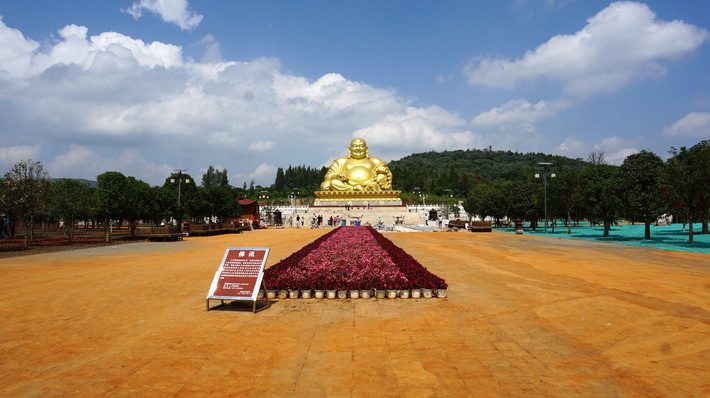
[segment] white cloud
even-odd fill
[[[679,137],[702,138],[706,138],[710,137],[710,113],[706,112],[693,112],[688,114],[670,126],[663,129],[663,135],[670,137]]]
[[[136,20],[142,17],[143,11],[148,11],[160,16],[163,21],[176,24],[183,30],[191,30],[195,28],[201,23],[203,16],[198,14],[194,11],[189,9],[187,0],[142,0],[134,2],[128,9],[121,10],[133,16]]]
[[[175,168],[200,169],[216,163],[223,165],[240,178],[247,178],[252,164],[280,165],[301,164],[306,159],[312,164],[320,164],[347,147],[352,136],[363,134],[370,142],[373,156],[394,158],[422,151],[483,146],[484,141],[460,116],[437,107],[416,107],[390,89],[379,89],[332,72],[314,80],[282,72],[280,62],[272,58],[255,59],[249,62],[220,61],[216,58],[202,61],[184,60],[179,46],[157,42],[148,44],[118,33],[107,32],[91,36],[86,26],[66,25],[55,40],[42,47],[0,22],[0,48],[11,48],[12,52],[2,52],[0,66],[0,140],[18,145],[30,146],[42,141],[42,155],[52,175],[91,178],[107,170],[116,170],[158,185]],[[19,139],[9,126],[26,126],[26,132]],[[251,174],[263,179],[274,170],[262,168]],[[201,44],[210,45],[213,39],[206,37]],[[260,184],[269,185],[272,181],[258,180]]]
[[[560,82],[565,95],[585,97],[592,94],[613,92],[634,80],[646,76],[656,77],[665,73],[665,68],[659,61],[676,58],[690,53],[698,48],[709,37],[706,30],[677,20],[669,22],[659,20],[646,4],[625,1],[613,3],[590,19],[582,30],[570,35],[557,35],[516,60],[488,57],[473,62],[464,69],[470,84],[490,87],[513,88],[521,82],[542,78]]]
[[[476,125],[487,126],[503,124],[532,123],[550,116],[568,106],[560,101],[550,102],[540,101],[535,104],[532,104],[526,100],[522,99],[518,99],[509,101],[500,107],[495,107],[488,111],[481,113],[473,118],[472,124]]]
[[[52,176],[92,179],[106,171],[119,171],[128,176],[133,176],[144,181],[150,181],[154,184],[162,184],[162,179],[156,176],[168,176],[174,168],[166,164],[157,164],[148,162],[142,158],[139,152],[132,149],[114,152],[112,156],[107,156],[89,148],[78,145],[71,145],[69,152],[59,154],[47,163],[46,169]]]
[[[39,43],[30,39],[26,39],[20,31],[9,27],[4,24],[2,20],[2,16],[0,16],[0,78],[7,78],[12,79],[22,77],[27,71],[31,69],[33,54],[39,47]]]
[[[608,160],[610,164],[621,165],[627,156],[634,154],[639,152],[639,150],[635,148],[621,148],[617,150],[607,154],[608,156]]]
[[[249,182],[253,179],[255,180],[256,184],[264,186],[270,185],[274,180],[277,170],[276,166],[265,164],[267,163],[261,163],[253,172],[249,173],[248,178]]]
[[[409,154],[413,150],[422,150],[426,148],[438,150],[471,148],[482,143],[477,135],[466,129],[466,122],[457,115],[435,106],[424,108],[408,107],[403,111],[398,111],[385,115],[382,119],[371,125],[357,130],[352,133],[352,138],[359,137],[364,138],[370,146],[374,145],[385,148],[391,153],[401,155]]]
[[[260,152],[264,152],[269,150],[273,148],[275,144],[271,141],[265,140],[255,140],[257,141],[253,141],[248,144],[248,149],[252,151]]]
[[[579,139],[575,136],[567,136],[564,140],[554,151],[554,153],[572,158],[580,158],[586,161],[588,155],[593,151],[600,151],[605,153],[607,163],[620,165],[626,157],[639,151],[635,146],[639,140],[629,139],[616,136],[602,138],[596,144],[588,141]]]
[[[156,42],[145,44],[142,40],[134,39],[116,32],[106,32],[87,38],[88,28],[69,24],[59,31],[59,40],[47,51],[39,51],[39,43],[24,38],[21,32],[6,26],[0,18],[0,48],[7,49],[0,52],[0,76],[12,81],[33,78],[54,67],[76,66],[85,71],[104,72],[117,69],[129,69],[134,66],[153,68],[159,67],[168,68],[181,66],[183,62],[180,47],[173,45]]]
[[[31,146],[25,145],[21,145],[17,146],[0,147],[0,165],[8,168],[22,160],[35,159],[39,159],[40,149],[40,145],[35,145]]]
[[[564,139],[564,141],[555,149],[555,153],[560,155],[572,157],[580,157],[579,155],[589,148],[588,143],[583,140],[581,140],[574,136],[569,136]]]

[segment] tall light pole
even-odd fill
[[[264,201],[265,205],[264,214],[266,219],[270,221],[271,214],[269,205],[268,204],[268,199],[271,197],[268,195],[268,191],[264,190],[260,191],[259,199],[263,201]]]
[[[417,199],[416,198],[420,197],[420,188],[418,187],[414,187],[413,190],[414,195],[415,195],[415,199],[417,207],[417,212],[419,212],[419,200]]]
[[[182,217],[181,196],[181,185],[183,181],[182,172],[188,169],[173,169],[177,172],[178,194],[178,222],[179,232],[182,233]],[[176,178],[171,178],[170,180],[171,184],[176,182]],[[191,179],[187,178],[186,177],[185,182],[189,184]]]
[[[545,233],[547,234],[548,221],[547,210],[547,202],[546,183],[547,175],[550,174],[550,177],[553,178],[555,177],[555,173],[551,173],[550,170],[553,164],[554,163],[548,162],[538,162],[538,166],[542,167],[543,176],[544,184],[544,202],[545,224]],[[540,178],[540,174],[536,173],[534,178]]]
[[[449,219],[449,197],[452,196],[451,191],[451,189],[444,189],[444,193],[446,197],[446,219]]]
[[[292,206],[294,210],[294,214],[296,208],[298,193],[299,195],[299,190],[297,189],[293,189],[291,194],[288,196],[289,198],[292,202]]]

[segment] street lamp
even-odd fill
[[[183,181],[183,177],[182,172],[188,169],[175,169],[172,171],[177,172],[177,178],[174,177],[170,179],[170,182],[174,184],[177,179],[178,187],[178,222],[179,232],[182,233],[182,218],[181,195],[181,185]],[[188,184],[190,183],[190,179],[185,177],[184,182]]]
[[[299,194],[298,189],[294,189],[290,195],[288,195],[289,200],[290,199],[292,206],[294,209],[295,212],[296,201],[298,194]]]
[[[418,187],[414,187],[413,190],[414,196],[415,194],[415,199],[417,207],[417,212],[419,212],[419,202],[416,198],[420,196],[420,188]]]
[[[268,204],[268,199],[271,197],[268,195],[268,191],[264,190],[260,191],[259,199],[265,203],[264,214],[264,218],[265,218],[270,222],[271,215],[270,208]]]
[[[453,196],[451,189],[444,189],[444,193],[446,198],[446,219],[449,219],[449,198]]]
[[[427,197],[428,199],[428,194],[424,194],[420,193],[419,196],[420,197],[422,201],[422,205],[425,209],[426,206],[426,204],[425,201]]]
[[[542,167],[543,178],[544,182],[544,201],[545,223],[545,233],[547,233],[548,222],[547,209],[547,200],[546,185],[546,181],[548,173],[552,179],[556,176],[555,173],[550,170],[553,164],[554,163],[548,162],[537,162],[538,166]],[[540,178],[540,174],[536,173],[534,178]]]
[[[293,189],[292,193],[288,196],[292,204],[292,209],[293,209],[291,217],[291,222],[292,222],[296,221],[297,225],[297,229],[298,227],[298,223],[294,218],[293,216],[297,214],[296,207],[298,192],[299,194],[298,189]]]

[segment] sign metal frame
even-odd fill
[[[266,289],[264,278],[264,269],[270,249],[261,247],[227,247],[220,265],[213,278],[206,300],[206,307],[207,311],[223,306],[225,300],[240,301],[253,301],[252,313],[271,307],[268,297],[264,294],[266,305],[257,310],[256,304],[258,299],[259,288],[263,288],[265,293]],[[210,308],[210,300],[220,300],[220,305]],[[236,294],[245,291],[251,294]]]

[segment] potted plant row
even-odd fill
[[[433,274],[403,250],[370,227],[339,227],[314,241],[266,270],[265,281],[267,288],[282,292],[279,298],[296,298],[300,295],[304,298],[310,298],[312,290],[316,298],[327,296],[333,298],[369,298],[374,289],[377,298],[408,298],[411,294],[411,298],[432,297],[435,291],[438,297],[445,297],[447,285],[444,280]]]

